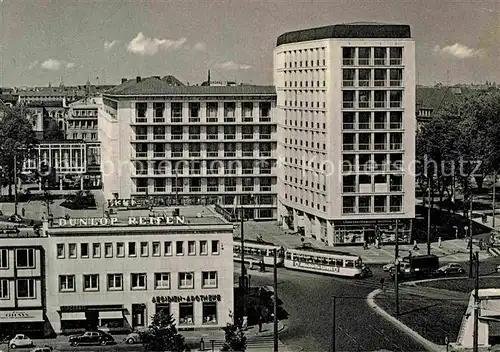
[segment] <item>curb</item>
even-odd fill
[[[471,279],[468,277],[462,277],[458,276],[456,277],[449,277],[437,278],[427,279],[412,281],[401,283],[401,285],[416,286],[421,283],[436,281],[458,280],[462,280]],[[500,275],[490,275],[486,276],[482,276],[480,277],[491,278],[500,278]]]
[[[376,313],[394,325],[404,333],[413,338],[417,342],[423,346],[427,351],[437,352],[441,352],[446,348],[436,344],[426,339],[412,329],[407,326],[399,320],[394,317],[388,313],[375,303],[375,297],[383,291],[379,289],[376,289],[370,293],[367,297],[366,301],[370,308]]]
[[[266,332],[268,331],[260,333],[253,334],[250,336],[258,338],[261,337],[265,337],[274,336],[274,332],[272,331]],[[283,324],[280,325],[282,326],[278,326],[278,334],[286,330],[287,329],[287,325]]]

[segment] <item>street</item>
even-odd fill
[[[288,270],[283,268],[278,269],[278,297],[284,302],[283,307],[288,313],[289,317],[287,323],[288,329],[279,335],[285,344],[295,351],[332,351],[332,315],[333,297],[336,297],[335,317],[336,321],[336,351],[373,351],[383,349],[394,351],[420,351],[425,350],[409,337],[401,333],[397,328],[374,313],[367,305],[366,298],[369,293],[380,286],[380,278],[387,280],[387,273],[383,272],[381,266],[372,268],[374,274],[372,278],[358,280],[334,277]],[[272,269],[267,267],[267,273],[261,273],[250,271],[252,286],[273,285]],[[392,285],[389,281],[385,285]]]
[[[120,341],[115,345],[103,346],[97,346],[93,345],[89,346],[84,346],[72,347],[66,342],[62,342],[59,340],[53,339],[51,340],[34,340],[35,346],[38,347],[45,346],[45,345],[54,347],[54,352],[77,352],[81,351],[96,352],[102,351],[111,352],[125,351],[134,352],[142,352],[143,350],[142,345],[129,345],[124,343]],[[0,352],[8,352],[7,344],[2,344],[4,345],[0,345]],[[26,352],[31,350],[31,348],[16,348],[15,350],[11,349],[9,351],[24,351]]]

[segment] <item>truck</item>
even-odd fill
[[[412,279],[427,278],[433,276],[436,271],[439,267],[439,258],[435,255],[421,255],[417,256],[411,256],[403,257],[400,263],[399,268],[399,272],[398,279]],[[390,275],[392,279],[394,279],[396,267],[392,267],[390,271]]]

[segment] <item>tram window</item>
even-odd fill
[[[314,262],[314,257],[310,256],[308,258],[308,262],[312,262],[310,263]]]
[[[327,258],[322,258],[322,262],[323,264],[327,264]]]
[[[357,268],[361,268],[362,266],[362,261],[360,260],[356,260],[355,263],[355,267]]]
[[[336,263],[335,265],[339,267],[345,266],[342,264],[344,264],[342,259],[336,259]]]
[[[287,260],[291,260],[292,258],[292,257],[291,253],[286,253],[286,258]]]
[[[354,267],[354,261],[350,260],[346,260],[345,263],[345,267],[349,267],[350,268]]]
[[[322,259],[322,258],[315,257],[314,260],[315,263],[321,263]]]

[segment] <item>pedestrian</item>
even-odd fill
[[[261,313],[259,316],[258,324],[259,328],[259,332],[262,332],[263,318]]]
[[[410,251],[409,250],[408,257],[411,257],[412,256],[412,252]]]
[[[417,250],[415,251],[419,250],[418,245],[417,247],[417,242],[415,239],[414,242],[413,250]]]
[[[441,248],[442,246],[442,241],[441,237],[438,237],[438,248]]]
[[[24,207],[23,207],[21,211],[22,212],[22,216],[24,219],[26,212],[26,211]]]

